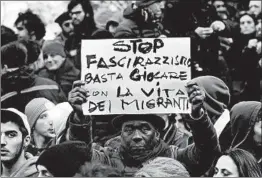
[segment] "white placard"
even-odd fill
[[[169,113],[190,113],[191,109],[185,87],[186,83],[191,79],[191,71],[190,38],[146,38],[142,39],[117,39],[95,40],[82,40],[81,59],[82,65],[81,80],[85,81],[85,87],[88,91],[88,95],[87,102],[82,105],[84,114],[87,115],[126,114]]]

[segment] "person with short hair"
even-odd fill
[[[236,148],[236,149],[229,150],[222,154],[222,155],[218,160],[216,164],[214,169],[214,173],[213,177],[262,177],[261,168],[252,154],[245,150]]]
[[[17,32],[18,38],[23,39],[28,39],[36,41],[42,46],[43,42],[43,38],[45,35],[46,34],[45,25],[41,18],[36,14],[34,13],[29,9],[26,12],[22,13],[22,12],[18,14],[18,18],[16,20],[14,24],[17,30]]]
[[[2,81],[1,90],[1,107],[6,108],[12,107],[17,109],[22,112],[24,112],[26,104],[34,98],[39,97],[43,97],[48,99],[56,104],[58,103],[68,101],[65,95],[57,83],[51,80],[40,77],[35,74],[34,71],[29,68],[29,64],[33,63],[37,59],[32,56],[34,56],[30,51],[31,47],[29,47],[32,43],[24,43],[20,41],[16,41],[1,47],[1,83]]]
[[[6,109],[1,109],[1,177],[33,177],[37,176],[38,172],[35,167],[35,162],[36,164],[37,157],[31,157],[27,155],[25,151],[31,140],[30,133],[31,133],[29,124],[25,115],[19,111],[13,108]]]
[[[14,31],[11,29],[3,25],[1,25],[1,44],[2,46],[9,43],[17,40],[17,37]]]

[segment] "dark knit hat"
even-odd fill
[[[63,57],[66,57],[65,50],[64,52],[64,47],[60,42],[53,40],[48,40],[50,41],[46,41],[43,46],[42,51],[43,49],[43,55],[48,55],[50,54],[55,55],[59,55]]]
[[[163,118],[157,115],[153,114],[144,114],[139,115],[121,115],[116,117],[112,120],[112,124],[115,128],[119,129],[121,128],[123,123],[129,121],[135,120],[139,120],[146,121],[152,124],[155,128],[156,129],[160,131],[165,127],[165,122]]]
[[[88,146],[85,142],[77,141],[69,141],[58,145],[53,146],[48,149],[41,154],[38,159],[36,163],[36,165],[40,165],[45,166],[50,173],[55,177],[71,177],[75,175],[79,169],[81,165],[83,165],[85,162],[90,161],[90,156],[87,148]]]
[[[138,2],[137,0],[135,4],[138,8],[142,8],[150,6],[152,4],[156,3],[157,2],[161,2],[161,0],[138,0]]]
[[[204,102],[204,106],[209,114],[211,114],[211,116],[209,117],[215,116],[220,117],[220,116],[228,106],[230,102],[230,93],[229,89],[225,83],[220,79],[216,77],[212,76],[200,76],[202,77],[198,77],[191,80],[196,83],[197,83],[197,85],[203,89],[206,97]],[[215,122],[214,120],[213,123]]]
[[[72,18],[70,17],[68,12],[65,12],[63,13],[55,19],[55,22],[59,24],[61,26],[64,21],[69,20]]]

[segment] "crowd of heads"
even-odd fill
[[[98,24],[91,1],[85,0],[71,0],[63,13],[53,20],[61,27],[61,33],[52,40],[44,40],[46,28],[39,15],[30,10],[19,13],[14,25],[16,32],[5,26],[1,25],[1,173],[1,177],[31,177],[35,176],[44,177],[119,177],[126,176],[145,177],[202,176],[225,177],[261,177],[262,151],[262,89],[261,26],[261,1],[240,2],[219,0],[175,1],[145,0],[130,2],[122,12],[117,14],[117,18],[112,14],[105,13],[106,19],[102,28]],[[190,37],[192,56],[192,79],[187,86],[189,100],[193,106],[191,114],[168,114],[158,115],[153,113],[144,115],[84,116],[81,106],[86,101],[87,91],[81,87],[84,83],[80,81],[81,67],[81,40],[88,39],[141,38],[165,38],[167,37]]]

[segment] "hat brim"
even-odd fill
[[[157,115],[151,114],[141,114],[139,115],[134,114],[130,115],[121,115],[116,117],[112,120],[112,124],[114,128],[119,129],[122,127],[123,123],[127,122],[128,121],[140,120],[141,121],[146,121],[152,124],[155,128],[156,129],[160,131],[164,129],[165,125],[165,122],[163,118]]]

